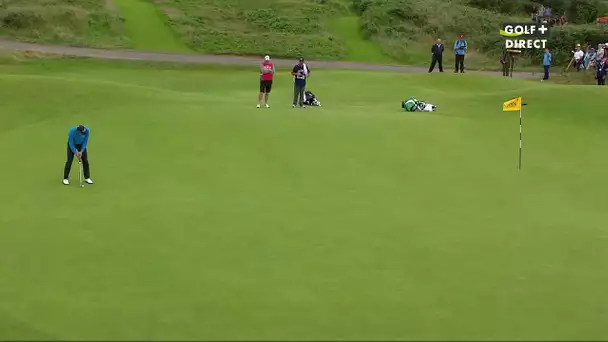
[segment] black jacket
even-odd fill
[[[444,51],[444,45],[442,44],[437,44],[437,43],[433,45],[431,49],[432,54],[436,56],[442,56],[442,55]]]

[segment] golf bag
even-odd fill
[[[410,98],[401,102],[401,107],[406,110],[404,111],[411,112],[431,112],[436,111],[437,107],[435,105],[421,101],[418,100],[414,98]]]
[[[316,95],[310,91],[306,90],[304,94],[304,104],[310,106],[321,106],[321,104],[316,97]]]

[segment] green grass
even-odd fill
[[[353,61],[377,63],[386,63],[393,64],[397,61],[383,53],[382,49],[371,41],[364,38],[360,30],[359,25],[360,17],[354,16],[342,16],[334,18],[330,21],[328,27],[331,33],[340,38],[344,41],[346,49],[345,60]]]
[[[286,0],[278,2],[273,0],[259,0],[253,1],[233,0],[152,0],[165,13],[178,34],[183,37],[192,49],[200,52],[218,54],[259,55],[270,54],[276,57],[291,57],[303,55],[310,59],[342,59],[345,55],[346,49],[342,40],[329,34],[327,27],[328,20],[334,16],[349,13],[348,6],[342,0],[312,1]]]
[[[125,29],[127,34],[134,43],[134,48],[143,50],[154,51],[187,52],[192,51],[182,42],[181,42],[173,31],[165,21],[166,17],[151,2],[144,0],[113,0],[122,15],[125,19]]]
[[[287,69],[279,72],[272,95],[272,109],[254,109],[258,75],[254,69],[220,69],[71,60],[45,61],[0,65],[0,189],[0,251],[0,339],[78,340],[311,340],[315,339],[384,340],[606,340],[608,274],[602,271],[608,258],[605,198],[608,139],[608,118],[599,110],[571,110],[582,102],[592,109],[602,107],[605,88],[560,85],[470,74],[400,74],[320,70],[311,77],[309,86],[319,97],[324,107],[301,110],[289,108],[291,88]],[[60,185],[68,128],[81,122],[91,127],[90,156],[95,185],[84,187]],[[523,170],[517,171],[518,115],[500,112],[502,101],[523,94],[525,102]],[[412,95],[440,106],[436,113],[403,113],[399,101]]]
[[[33,42],[55,43],[79,46],[88,46],[105,48],[110,47],[131,47],[131,41],[124,33],[124,29],[119,15],[109,4],[108,0],[3,0],[5,5],[0,12],[0,37],[6,37]]]

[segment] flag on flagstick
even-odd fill
[[[507,101],[503,103],[503,111],[519,111],[521,110],[522,102],[522,97],[518,97]]]
[[[509,112],[514,111],[519,111],[519,160],[518,167],[521,171],[522,159],[522,137],[523,133],[522,112],[522,106],[524,106],[527,104],[522,103],[522,96],[509,100],[503,103],[503,111]]]

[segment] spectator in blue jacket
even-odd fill
[[[544,72],[544,76],[542,80],[548,80],[549,78],[549,71],[551,64],[552,60],[552,56],[548,47],[547,49],[546,47],[545,52],[543,59]]]
[[[464,38],[464,34],[460,34],[459,39],[454,43],[455,59],[455,71],[453,72],[457,73],[460,70],[461,73],[464,73],[464,58],[466,54],[467,50],[467,42]]]

